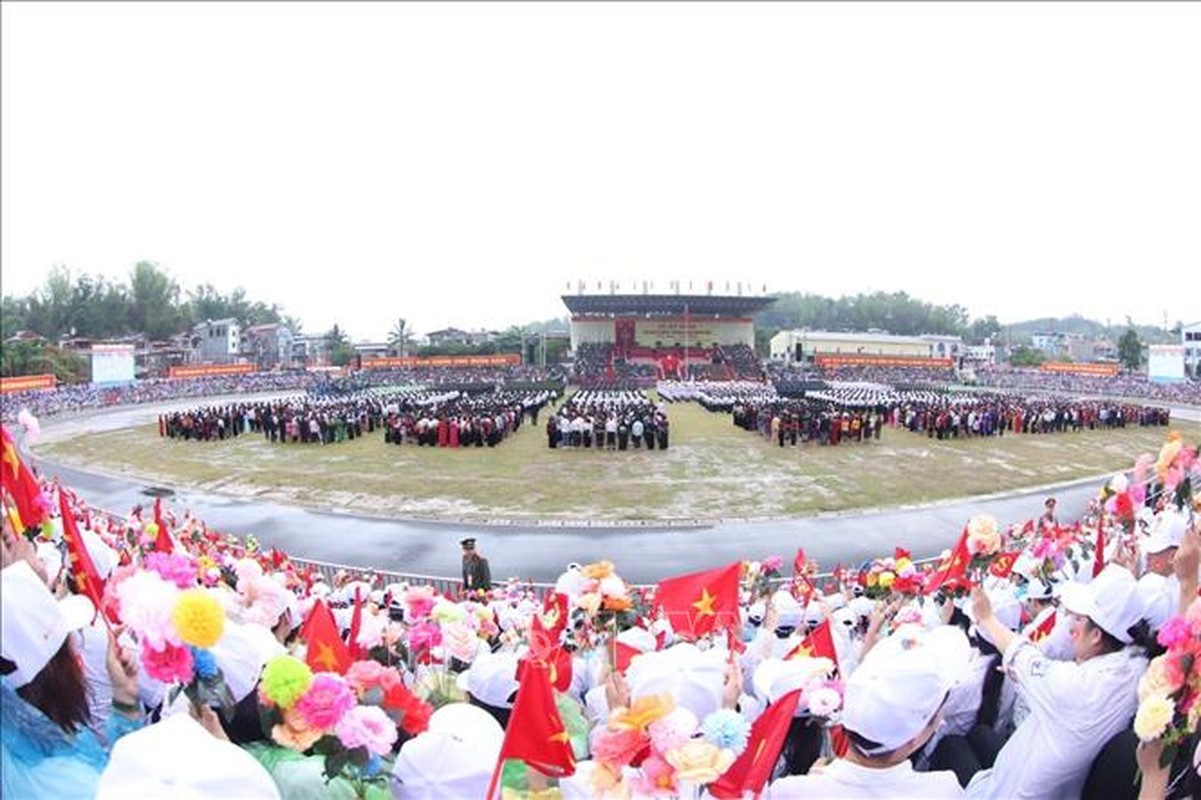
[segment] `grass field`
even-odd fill
[[[245,435],[226,442],[186,442],[161,439],[154,424],[69,438],[47,437],[35,450],[45,458],[158,484],[184,486],[237,497],[410,518],[607,520],[696,520],[801,516],[824,512],[899,506],[1059,483],[1129,467],[1140,452],[1157,452],[1168,429],[1153,428],[945,441],[885,428],[879,441],[834,447],[781,448],[733,426],[728,415],[713,414],[689,403],[670,406],[671,447],[666,451],[549,450],[543,428],[526,425],[496,449],[436,449],[383,444],[382,434],[330,446],[269,444],[261,435]],[[1176,425],[1190,442],[1198,440],[1199,424],[1186,421]]]

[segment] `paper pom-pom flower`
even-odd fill
[[[736,758],[731,751],[718,748],[709,742],[701,740],[693,740],[686,743],[679,748],[668,752],[664,755],[665,760],[677,769],[677,778],[696,784],[705,784],[714,781],[732,765]]]
[[[291,708],[308,690],[314,679],[312,672],[308,665],[292,656],[280,655],[267,662],[261,675],[260,693],[265,699],[285,709]]]
[[[348,683],[340,675],[324,672],[315,674],[308,690],[295,704],[295,709],[308,726],[317,730],[332,731],[345,714],[356,705],[355,697]]]
[[[194,665],[194,670],[197,677],[204,680],[215,678],[219,671],[215,658],[210,650],[199,648],[191,648]]]
[[[375,706],[355,706],[342,716],[335,728],[335,734],[346,748],[366,747],[370,753],[381,755],[390,753],[392,745],[398,737],[396,726],[383,710]]]
[[[193,658],[189,648],[168,643],[163,649],[156,649],[147,645],[142,648],[141,657],[142,664],[148,676],[164,683],[171,683],[176,681],[187,682],[193,678]]]
[[[705,739],[720,748],[731,750],[737,755],[741,753],[746,747],[750,731],[750,723],[741,715],[735,711],[728,709],[721,709],[706,716],[701,725],[701,730]]]
[[[219,602],[205,590],[193,589],[182,593],[176,603],[172,618],[176,630],[183,642],[202,648],[208,648],[216,644],[224,632],[225,619],[224,612]]]

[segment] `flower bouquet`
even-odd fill
[[[1139,706],[1134,721],[1134,731],[1142,742],[1161,740],[1164,744],[1160,764],[1165,767],[1172,762],[1179,748],[1196,730],[1201,714],[1201,625],[1201,598],[1191,604],[1185,615],[1172,617],[1161,627],[1157,639],[1168,650],[1150,662],[1138,685]]]
[[[774,591],[773,581],[780,576],[783,559],[778,556],[770,556],[761,561],[742,561],[740,569],[740,590],[749,596],[751,602],[767,597]]]

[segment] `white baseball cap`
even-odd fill
[[[57,601],[42,580],[25,561],[19,561],[0,571],[0,656],[14,663],[17,668],[8,676],[12,685],[18,688],[31,682],[57,653],[70,632],[87,626],[95,616],[95,608],[89,599],[80,595],[70,595]]]
[[[1069,583],[1062,589],[1061,606],[1068,612],[1086,617],[1099,627],[1125,645],[1133,641],[1128,630],[1142,618],[1144,609],[1137,582],[1129,571],[1117,564],[1109,564],[1089,584]]]
[[[97,786],[96,800],[127,800],[131,798],[171,798],[181,800],[221,797],[279,800],[280,794],[267,770],[249,753],[236,745],[216,738],[187,714],[175,714],[124,736],[117,741]]]
[[[917,736],[941,707],[951,688],[966,676],[971,658],[971,648],[965,635],[958,627],[945,626],[928,631],[917,625],[903,627],[873,648],[846,682],[842,723],[845,728],[879,745],[879,754],[894,751]]]
[[[721,708],[722,692],[724,682],[726,658],[725,652],[715,648],[703,652],[692,643],[680,643],[661,651],[646,653],[631,662],[626,677],[632,701],[648,695],[670,694],[678,705],[688,709],[699,719]]]
[[[477,700],[495,708],[508,709],[513,708],[513,700],[519,685],[516,675],[518,663],[518,655],[508,652],[481,654],[474,659],[470,668],[458,676],[457,683],[460,690],[468,692]]]
[[[1147,554],[1155,554],[1181,545],[1187,525],[1187,517],[1173,509],[1168,509],[1159,513],[1152,524],[1149,535],[1142,540],[1141,547],[1142,551]]]
[[[392,771],[391,789],[394,797],[406,800],[433,800],[446,797],[483,797],[485,793],[504,738],[504,732],[495,719],[483,709],[464,703],[452,703],[440,708],[431,715],[428,729],[404,744],[401,748]]]

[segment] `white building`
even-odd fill
[[[217,364],[238,362],[241,349],[240,324],[233,318],[217,320],[207,320],[194,326],[189,340],[192,362]]]
[[[1181,333],[1181,343],[1184,348],[1184,365],[1186,375],[1195,378],[1201,378],[1201,321],[1182,326]]]

